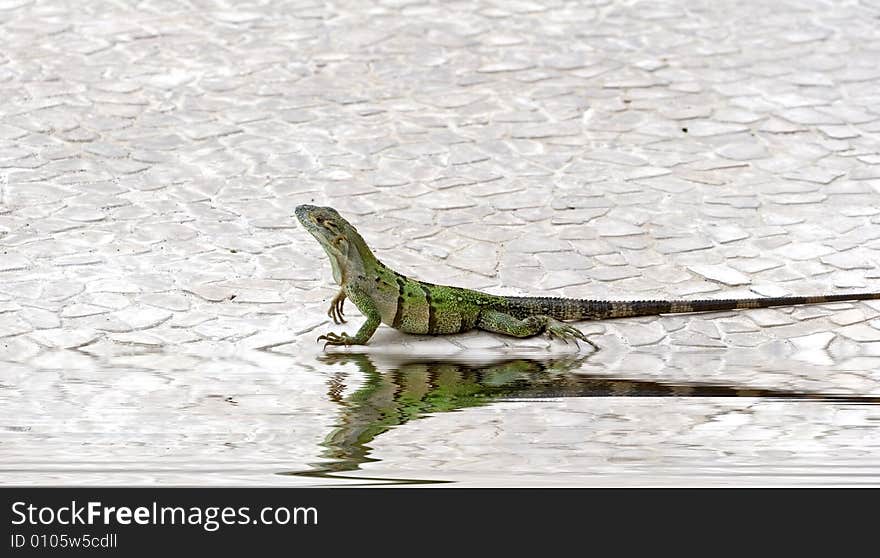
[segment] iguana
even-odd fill
[[[839,294],[819,296],[728,299],[611,301],[548,297],[499,296],[459,287],[432,284],[407,277],[389,268],[376,258],[356,229],[333,208],[301,205],[295,209],[296,216],[305,229],[316,238],[330,259],[334,279],[341,289],[332,300],[328,313],[335,323],[344,323],[343,304],[349,298],[367,319],[355,335],[328,333],[319,337],[327,345],[365,345],[381,323],[407,333],[436,335],[458,333],[478,329],[522,338],[534,336],[543,332],[563,340],[579,339],[598,349],[582,332],[563,321],[594,320],[664,314],[748,309],[854,300],[880,299],[880,293]]]

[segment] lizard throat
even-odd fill
[[[341,264],[339,257],[335,254],[333,254],[328,251],[328,255],[331,265],[333,277],[335,282],[340,285],[344,285],[347,280],[347,271],[344,265]]]

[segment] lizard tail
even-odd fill
[[[528,297],[505,297],[511,313],[519,318],[535,314],[544,314],[560,320],[572,320],[601,319],[643,316],[673,313],[682,313],[764,308],[778,306],[788,306],[846,301],[880,299],[880,293],[856,293],[801,297],[779,297],[732,299],[608,301],[560,298]]]

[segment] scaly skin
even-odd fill
[[[296,216],[306,230],[316,238],[330,259],[334,280],[342,287],[331,303],[328,314],[337,323],[344,323],[343,306],[346,298],[350,299],[367,319],[355,335],[330,333],[318,337],[329,345],[365,345],[381,323],[407,333],[432,335],[458,333],[478,329],[523,338],[545,333],[563,340],[579,339],[598,349],[584,334],[563,321],[592,320],[664,314],[748,309],[854,300],[880,299],[880,293],[863,293],[820,296],[734,299],[615,301],[536,297],[505,297],[457,287],[433,284],[406,277],[382,264],[373,254],[357,230],[332,208],[303,205],[296,208]]]

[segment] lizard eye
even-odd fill
[[[332,231],[338,230],[337,229],[335,222],[331,220],[324,220],[321,224],[326,228]]]

